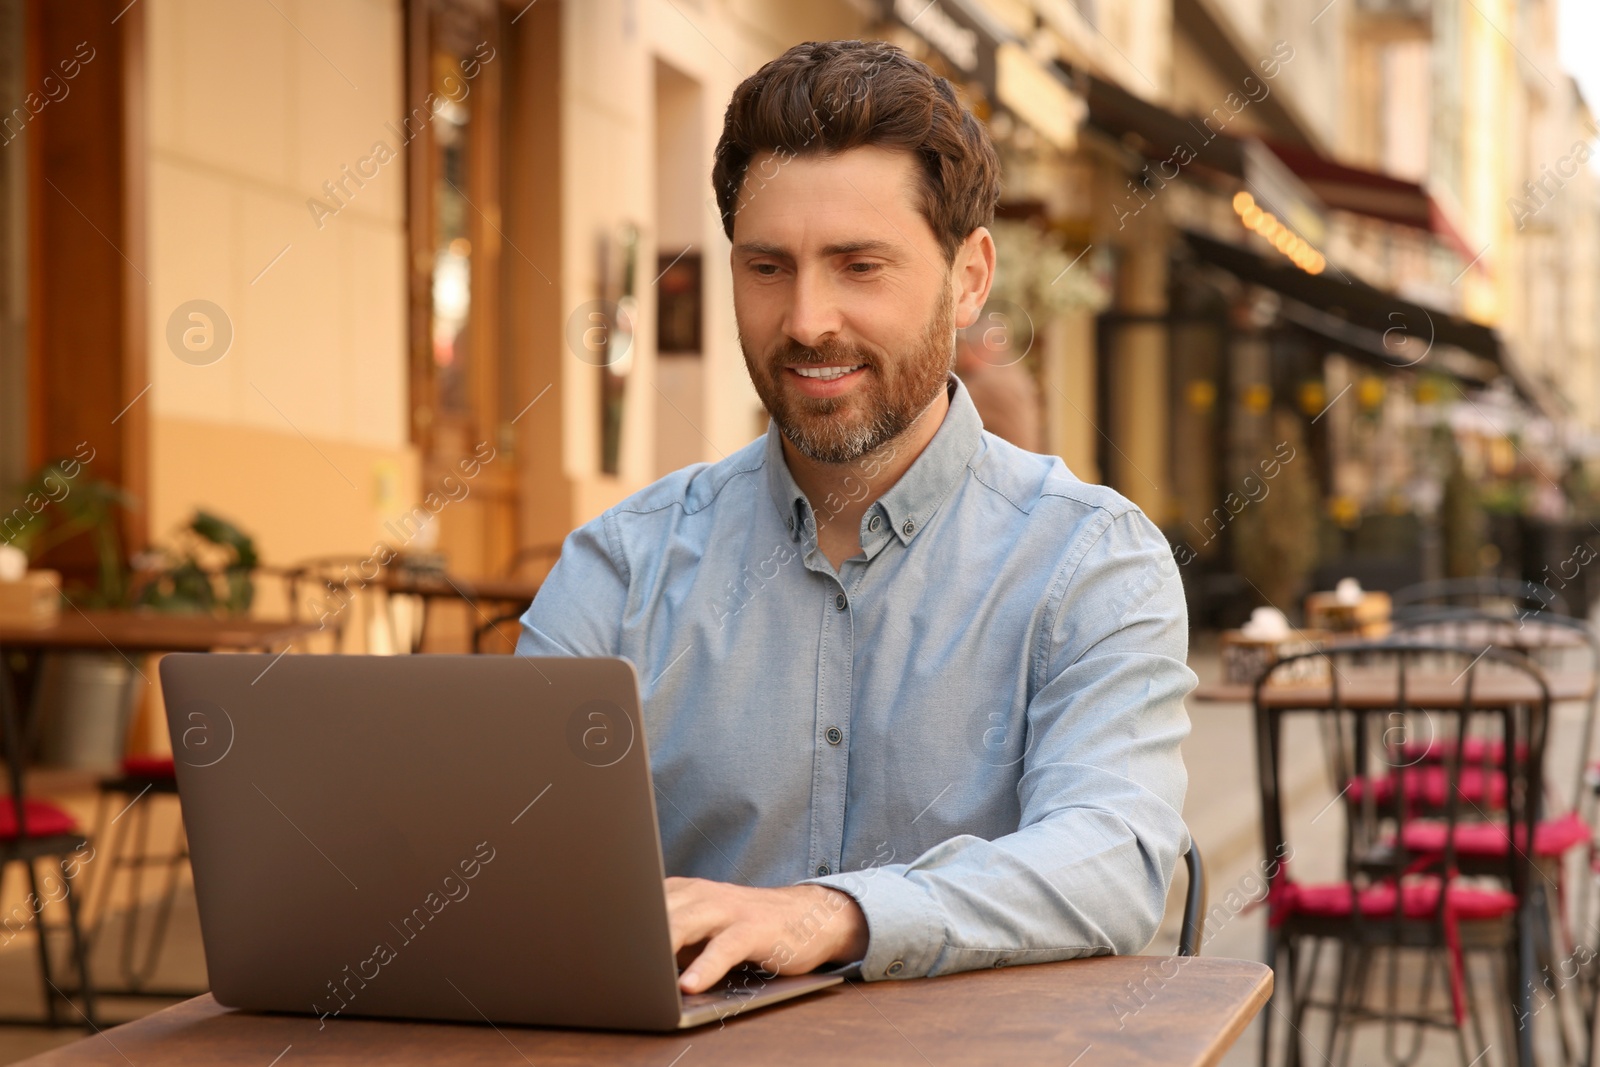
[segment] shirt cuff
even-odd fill
[[[868,951],[860,964],[860,977],[867,981],[924,977],[933,969],[944,946],[944,921],[924,892],[900,874],[883,868],[875,868],[859,872],[843,872],[807,879],[798,884],[820,885],[845,893],[854,899],[866,917],[869,933]]]

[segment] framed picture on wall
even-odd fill
[[[675,255],[661,254],[658,258],[657,352],[661,354],[700,354],[702,341],[702,263],[700,253],[685,251]]]

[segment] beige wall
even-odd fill
[[[563,8],[562,137],[562,301],[568,311],[595,297],[598,285],[595,245],[599,236],[630,220],[641,227],[639,331],[629,381],[620,475],[611,477],[598,474],[598,373],[570,353],[563,353],[561,380],[561,464],[573,488],[571,524],[579,524],[649,482],[680,457],[715,461],[756,437],[761,410],[742,363],[732,311],[727,244],[714,208],[710,184],[711,150],[720,134],[722,114],[736,84],[790,45],[811,39],[858,36],[860,18],[841,0],[798,5],[742,0],[709,0],[697,5],[661,0],[585,0]],[[664,229],[667,245],[692,241],[704,262],[705,310],[699,403],[680,439],[691,438],[681,457],[656,455],[658,396],[654,338],[656,252]],[[658,58],[699,86],[699,116],[674,115],[674,121],[698,121],[702,154],[694,164],[695,213],[668,220],[657,218],[654,73]]]
[[[152,535],[161,540],[197,506],[214,508],[256,536],[267,561],[282,563],[309,554],[365,552],[380,535],[381,525],[417,495],[416,466],[406,431],[404,160],[389,161],[320,227],[306,203],[383,140],[400,147],[384,126],[403,114],[402,26],[399,0],[278,0],[273,4],[151,0],[148,5],[149,227]],[[178,305],[193,299],[211,300],[225,311],[235,331],[231,349],[216,363],[196,367],[175,358],[166,341],[167,318]]]

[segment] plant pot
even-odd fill
[[[109,653],[64,653],[47,655],[40,669],[37,765],[109,772],[119,768],[125,747],[132,693],[129,678],[136,678],[132,666],[121,655]]]

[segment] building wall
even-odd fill
[[[764,425],[764,416],[744,368],[733,317],[728,252],[710,187],[711,152],[720,133],[722,114],[736,84],[791,45],[807,40],[861,36],[863,17],[842,0],[797,5],[743,0],[710,0],[698,5],[655,0],[597,0],[566,5],[563,19],[562,278],[564,306],[572,310],[595,298],[599,290],[598,242],[630,221],[642,230],[638,275],[640,330],[635,334],[618,475],[599,473],[599,373],[569,352],[561,364],[561,472],[570,490],[565,502],[571,525],[578,525],[663,474],[685,457],[713,462],[751,441]],[[681,375],[659,382],[653,334],[657,248],[680,245],[687,239],[702,254],[704,269],[703,351],[697,373],[698,404],[663,405],[658,388],[682,389]],[[683,138],[703,146],[693,166],[693,215],[659,219],[655,88],[657,63],[664,63],[699,91],[698,136]],[[658,416],[681,424],[672,429],[682,450],[663,457],[656,450]],[[672,113],[675,126],[686,121],[682,113]],[[682,184],[681,170],[668,184]]]
[[[255,536],[266,561],[282,563],[311,554],[364,553],[379,538],[382,522],[403,510],[416,494],[416,463],[406,436],[404,163],[397,157],[353,193],[337,215],[317,221],[306,205],[382,139],[394,142],[383,126],[404,113],[400,0],[278,0],[278,4],[215,4],[207,0],[150,0],[148,5],[149,227],[151,533],[158,542],[197,507],[214,508]],[[199,298],[219,306],[233,330],[232,346],[216,361],[195,366],[178,358],[168,341],[169,321],[182,304]]]

